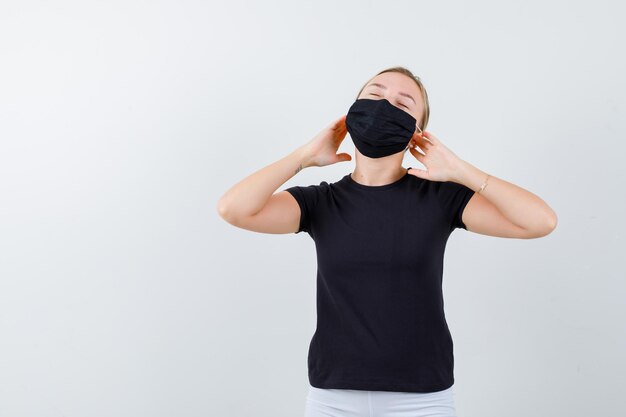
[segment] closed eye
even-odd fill
[[[409,109],[408,106],[405,105],[401,103],[397,103],[401,106],[407,109]],[[368,93],[371,95],[378,97],[380,97],[380,95],[373,93]]]

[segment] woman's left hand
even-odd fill
[[[411,168],[408,173],[417,177],[427,179],[433,181],[458,181],[457,175],[462,162],[462,160],[442,143],[436,136],[427,131],[423,131],[421,134],[416,131],[411,139],[409,146],[409,150],[416,159],[426,167],[426,170],[415,168]],[[418,151],[416,146],[424,152],[424,155]]]

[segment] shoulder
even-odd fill
[[[473,190],[462,184],[452,181],[435,181],[424,179],[417,178],[418,181],[422,181],[434,192],[440,196],[444,197],[461,193],[475,192]]]
[[[326,193],[330,191],[331,185],[326,181],[322,181],[318,184],[302,185],[295,185],[285,189],[285,191],[300,193],[305,193],[309,194],[316,193]]]
[[[285,191],[292,191],[311,194],[315,193],[322,194],[326,194],[336,189],[343,187],[345,183],[345,177],[333,182],[330,182],[323,180],[318,183],[314,184],[304,185],[296,185],[285,189]]]
[[[284,190],[288,192],[300,203],[305,203],[310,207],[316,204],[320,199],[324,199],[331,191],[335,183],[330,183],[327,181],[321,181],[317,184],[303,185],[297,185],[289,187]]]
[[[331,200],[329,196],[332,184],[322,180],[319,184],[301,185],[296,185],[285,189],[296,201],[300,208],[300,224],[297,232],[305,231],[313,234],[315,219],[323,211],[327,201]]]

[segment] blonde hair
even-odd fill
[[[369,79],[361,88],[357,95],[357,100],[363,90],[372,79],[381,74],[388,72],[395,72],[400,73],[407,76],[413,80],[417,85],[422,95],[424,103],[424,111],[423,111],[421,123],[419,123],[421,131],[425,130],[428,124],[430,111],[428,96],[426,90],[421,81],[419,77],[414,75],[411,71],[404,67],[400,66],[396,66],[385,69],[381,71]]]

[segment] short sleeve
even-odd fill
[[[321,198],[323,197],[325,188],[328,184],[323,181],[319,185],[299,186],[294,186],[283,190],[290,193],[295,199],[300,207],[300,213],[301,211],[299,226],[297,233],[304,231],[311,234],[311,228],[315,218],[315,211]]]
[[[450,224],[451,230],[458,228],[467,229],[466,225],[462,222],[462,215],[465,207],[475,192],[475,191],[462,184],[450,181],[445,182],[440,182],[438,189],[438,197],[442,207]]]

